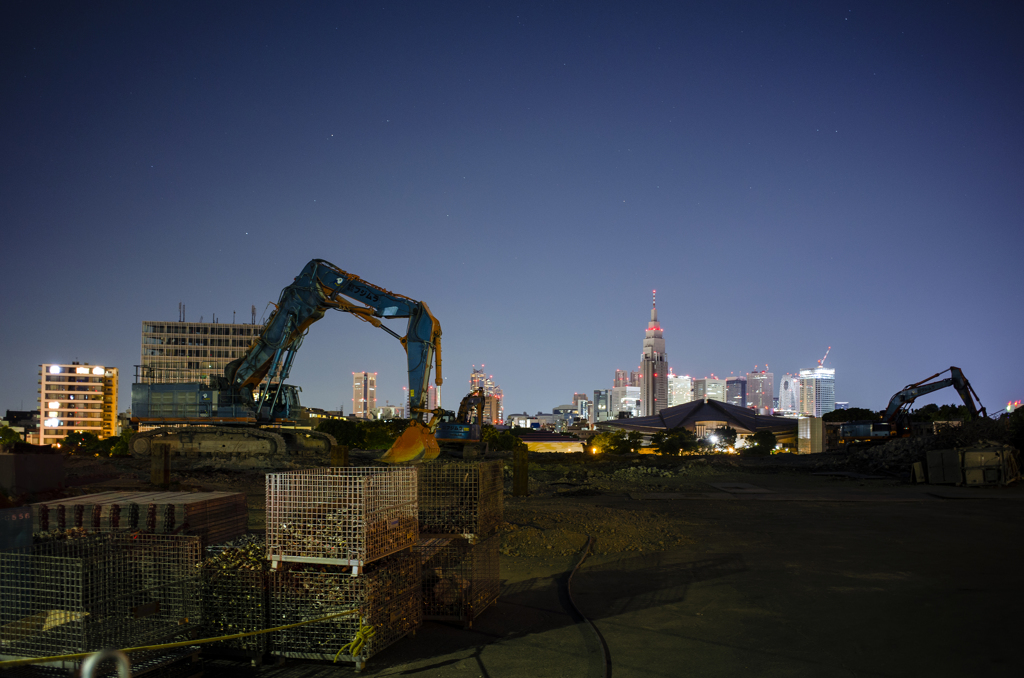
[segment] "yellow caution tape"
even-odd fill
[[[125,654],[139,651],[172,649],[177,648],[223,641],[247,637],[285,630],[310,624],[322,622],[339,617],[356,614],[359,610],[353,609],[315,619],[272,628],[211,638],[176,642],[166,644],[136,647],[119,650]],[[0,669],[47,662],[71,660],[85,658],[91,655],[96,651],[37,658],[29,658],[16,660],[0,661]],[[363,643],[359,643],[359,650],[365,642],[365,637],[372,635],[372,627],[361,626],[355,637],[359,639],[363,630],[369,628],[371,632],[363,638]]]

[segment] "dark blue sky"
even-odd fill
[[[0,9],[0,219],[6,256],[0,274],[6,309],[0,377],[0,408],[34,407],[38,364],[79,360],[121,367],[125,408],[144,319],[173,320],[184,301],[188,320],[248,318],[251,304],[263,311],[311,258],[323,258],[376,284],[428,303],[443,326],[448,407],[466,390],[471,365],[483,363],[506,393],[506,412],[549,410],[578,392],[610,387],[615,368],[636,369],[654,288],[671,365],[677,373],[729,375],[767,364],[778,375],[814,365],[830,345],[839,399],[878,410],[898,388],[952,365],[961,366],[990,410],[1024,396],[1021,303],[1024,196],[1024,13],[1004,3],[776,3],[424,3],[123,3],[6,2]],[[380,399],[400,400],[405,358],[397,341],[346,315],[334,314],[313,327],[291,373],[310,406],[351,408],[351,371],[377,371]],[[954,402],[947,390],[931,401]]]

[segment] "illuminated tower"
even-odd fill
[[[658,322],[655,297],[653,301],[650,321],[644,337],[640,384],[642,407],[642,416],[651,416],[655,415],[668,406],[668,367],[665,350],[665,343],[662,332]]]
[[[377,373],[361,372],[353,372],[353,398],[352,415],[357,418],[367,419],[371,418],[371,413],[376,407],[376,398],[375,393],[376,377]]]

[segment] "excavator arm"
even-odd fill
[[[957,367],[950,367],[949,369],[931,376],[919,382],[909,385],[899,392],[893,395],[882,418],[882,423],[899,424],[905,415],[908,408],[918,397],[950,386],[954,386],[967,408],[972,418],[980,416],[987,417],[987,413],[976,394],[961,370]],[[946,372],[950,372],[950,376],[938,381],[932,381]]]
[[[376,286],[321,259],[314,259],[305,266],[294,282],[282,290],[279,300],[263,331],[243,356],[226,366],[225,376],[231,388],[255,405],[257,414],[272,411],[281,392],[280,388],[266,388],[254,396],[253,392],[262,381],[282,383],[289,375],[293,359],[309,327],[324,316],[327,310],[334,309],[349,313],[387,332],[399,340],[407,354],[410,407],[410,418],[424,430],[423,417],[429,412],[427,399],[431,367],[436,367],[435,383],[441,386],[441,328],[426,304]],[[380,321],[395,318],[409,318],[406,335],[399,335]]]

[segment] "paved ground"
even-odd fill
[[[611,658],[610,674],[598,636],[572,612],[564,593],[566,577],[580,553],[555,553],[547,557],[502,557],[502,599],[469,630],[433,623],[372,659],[363,675],[469,678],[643,676],[1020,676],[1019,644],[1024,596],[1020,584],[1024,550],[1024,487],[985,489],[898,485],[888,481],[838,479],[804,474],[753,474],[736,472],[708,479],[709,484],[680,493],[642,491],[567,498],[547,495],[509,502],[509,514],[557,515],[570,505],[604,515],[622,513],[624,530],[636,516],[649,516],[687,537],[644,552],[601,553],[600,543],[573,580],[574,599],[603,635]],[[208,663],[207,676],[258,675],[262,678],[306,678],[354,674],[352,667],[290,660],[282,666],[254,670],[221,662]]]

